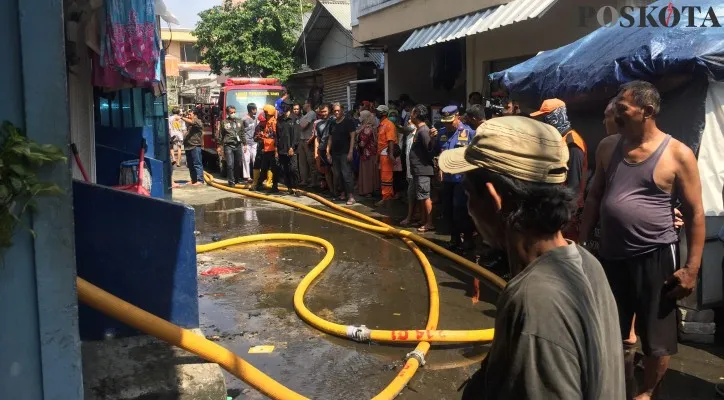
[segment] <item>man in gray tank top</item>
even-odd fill
[[[657,128],[656,117],[660,109],[660,95],[654,86],[647,82],[635,81],[622,86],[615,100],[614,112],[619,134],[606,137],[601,141],[596,152],[596,174],[584,208],[580,240],[585,244],[598,220],[601,224],[600,256],[617,304],[622,337],[629,338],[633,316],[636,315],[636,331],[641,337],[644,360],[644,387],[635,392],[629,384],[626,390],[638,400],[650,399],[653,392],[668,367],[670,355],[677,353],[676,301],[691,294],[696,283],[705,237],[701,187],[696,158],[687,146]],[[681,201],[688,248],[686,264],[678,270],[673,246],[678,239],[673,223],[673,207],[677,199]],[[627,338],[623,346],[629,350],[637,343]],[[626,363],[633,363],[633,357],[628,357]],[[627,379],[627,384],[636,381]]]

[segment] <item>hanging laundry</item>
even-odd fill
[[[115,70],[125,78],[134,81],[138,84],[157,82],[161,79],[156,68],[160,60],[160,40],[156,31],[155,0],[105,0],[105,15],[101,39],[101,68],[106,69],[110,68]]]

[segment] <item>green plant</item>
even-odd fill
[[[247,0],[240,4],[234,4],[229,0],[225,0],[222,4],[199,13],[200,19],[192,33],[197,37],[196,48],[200,51],[202,62],[208,63],[214,73],[221,74],[224,69],[229,68],[228,76],[274,77],[284,81],[295,71],[295,62],[292,52],[302,28],[300,12],[312,11],[313,4],[307,1],[302,1],[300,11],[300,0]]]
[[[12,237],[15,227],[22,222],[22,217],[26,211],[32,211],[36,205],[37,196],[63,194],[62,189],[57,185],[40,181],[37,175],[37,170],[42,166],[50,163],[67,160],[62,150],[56,146],[39,144],[27,138],[24,132],[9,122],[5,121],[0,128],[0,254],[12,245]],[[34,233],[28,226],[29,232]]]

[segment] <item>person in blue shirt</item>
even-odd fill
[[[280,98],[277,99],[275,103],[275,108],[277,111],[277,115],[280,116],[284,114],[283,110],[282,105],[289,97],[289,93],[285,90],[281,90],[280,94]]]
[[[462,183],[463,174],[449,174],[440,172],[439,178],[443,184],[442,193],[443,212],[446,220],[450,222],[451,239],[448,248],[455,251],[474,249],[473,233],[474,228],[467,211],[467,199]],[[443,127],[438,134],[441,152],[467,146],[471,143],[476,131],[461,121],[458,106],[450,105],[441,110]]]

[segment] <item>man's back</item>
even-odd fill
[[[410,161],[410,167],[412,171],[412,175],[421,176],[431,176],[434,174],[433,165],[433,158],[434,144],[431,137],[429,128],[424,124],[418,127],[412,147],[409,155]]]
[[[551,250],[537,259],[509,283],[498,301],[495,329],[495,338],[485,363],[483,398],[490,399],[624,399],[623,361],[616,305],[601,265],[589,252],[573,244]]]
[[[170,136],[177,137],[179,139],[183,138],[183,134],[186,129],[186,125],[179,115],[172,115],[169,119],[169,132]]]
[[[300,124],[306,126],[301,128],[301,139],[306,140],[312,137],[312,133],[314,125],[316,118],[316,111],[310,110],[300,119]]]

